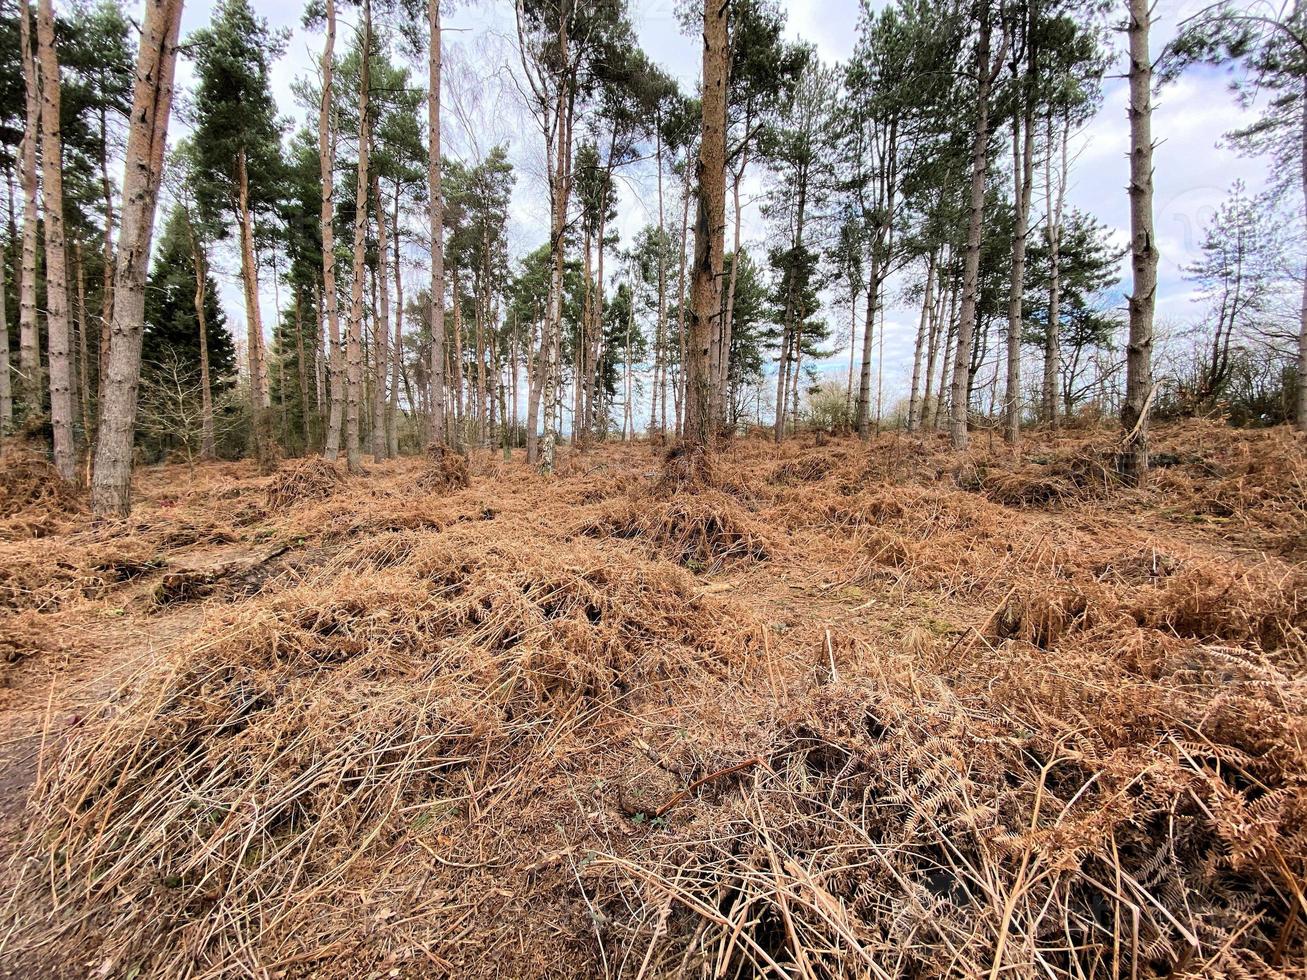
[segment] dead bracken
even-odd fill
[[[386,463],[320,497],[235,525],[243,500],[205,487],[259,485],[251,469],[212,467],[179,506],[171,470],[144,475],[141,514],[117,537],[122,574],[110,582],[108,545],[83,517],[52,542],[72,579],[10,586],[9,697],[49,698],[49,683],[77,669],[79,641],[116,609],[125,633],[163,629],[172,617],[200,617],[150,656],[120,693],[48,741],[32,792],[10,914],[25,926],[4,941],[21,958],[52,940],[77,963],[93,959],[111,976],[470,976],[1021,976],[1199,976],[1289,976],[1304,954],[1302,881],[1307,870],[1307,579],[1292,561],[1228,544],[1238,526],[1253,540],[1278,540],[1296,520],[1259,481],[1302,465],[1302,446],[1275,433],[1246,434],[1207,450],[1205,469],[1180,461],[1189,496],[1153,488],[1012,497],[930,476],[968,463],[1005,482],[1085,452],[1034,437],[1023,459],[974,449],[962,458],[927,440],[910,470],[894,462],[897,436],[816,447],[740,439],[714,461],[713,484],[677,497],[656,492],[662,459],[651,445],[600,446],[575,455],[566,486],[482,453],[471,459],[481,478],[465,494],[431,495],[425,459]],[[1243,489],[1222,521],[1200,506],[1238,473]],[[1158,431],[1156,444],[1178,453],[1204,433],[1191,426]],[[224,588],[226,569],[258,569],[258,589]],[[165,535],[162,511],[195,533]]]

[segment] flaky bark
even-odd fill
[[[1122,475],[1129,484],[1138,485],[1145,481],[1148,465],[1148,413],[1152,392],[1151,356],[1158,256],[1153,227],[1153,190],[1151,120],[1152,63],[1149,51],[1150,0],[1128,0],[1130,156],[1131,261],[1134,285],[1128,302],[1129,334],[1126,363],[1126,392],[1121,416],[1124,433],[1120,463]]]
[[[728,2],[708,2],[704,4],[703,40],[702,132],[696,171],[698,198],[695,227],[695,250],[692,270],[689,357],[684,441],[688,448],[711,451],[714,442],[713,395],[716,380],[712,371],[712,349],[721,321],[720,291],[724,257],[725,205],[726,104],[728,69]]]
[[[40,111],[39,86],[30,35],[30,8],[25,0],[19,8],[19,23],[26,97],[26,124],[21,146],[21,182],[24,208],[20,288],[19,393],[25,420],[38,419],[43,413],[43,384],[36,302],[38,211],[37,195],[38,187],[37,148],[40,137]]]
[[[61,477],[68,482],[76,479],[76,455],[73,431],[74,408],[73,403],[67,265],[63,212],[62,167],[62,140],[60,128],[61,91],[51,0],[38,0],[38,53],[41,77],[41,117],[46,290],[46,313],[54,464]]]
[[[347,348],[347,384],[345,429],[347,464],[350,472],[359,472],[362,468],[360,434],[360,405],[363,384],[362,331],[364,312],[365,249],[366,241],[369,156],[370,148],[369,92],[370,81],[371,11],[370,0],[364,0],[362,48],[359,94],[359,115],[360,123],[354,223],[353,270],[351,289],[351,307]]]
[[[333,461],[338,458],[344,409],[344,352],[341,343],[337,304],[337,290],[333,215],[334,211],[334,182],[335,146],[331,115],[336,20],[334,0],[326,0],[326,37],[322,59],[323,88],[319,116],[319,153],[322,194],[320,221],[323,250],[323,276],[322,303],[327,327],[328,345],[327,363],[329,408],[323,455],[325,459]]]
[[[134,84],[123,186],[122,220],[115,274],[115,295],[107,380],[102,401],[91,493],[92,507],[97,516],[126,516],[130,510],[131,456],[140,372],[146,277],[172,97],[178,35],[182,10],[182,0],[147,0]]]

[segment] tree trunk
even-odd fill
[[[916,431],[919,427],[921,404],[919,396],[921,391],[921,374],[924,350],[927,343],[930,314],[933,308],[933,292],[936,264],[936,252],[932,251],[928,259],[928,270],[918,331],[915,346],[909,405],[908,431]]]
[[[300,398],[301,434],[304,441],[305,453],[309,448],[311,439],[310,426],[309,391],[303,324],[303,294],[297,290],[294,298],[295,310],[295,319],[294,323],[297,365],[297,375]]]
[[[394,233],[392,237],[395,297],[395,331],[393,339],[390,388],[391,394],[387,408],[387,424],[388,452],[392,458],[398,458],[398,436],[397,425],[400,375],[403,355],[402,343],[404,308],[404,297],[400,259],[401,255],[399,226],[400,216],[400,187],[397,179],[395,189],[395,200],[393,218]]]
[[[11,379],[11,372],[9,338],[9,327],[7,318],[6,301],[7,288],[5,270],[5,255],[0,250],[0,438],[7,436],[13,432],[14,412]]]
[[[1124,436],[1120,461],[1122,475],[1130,485],[1141,485],[1148,470],[1148,412],[1153,391],[1151,361],[1158,256],[1153,229],[1153,194],[1151,116],[1152,63],[1149,51],[1149,0],[1128,0],[1129,77],[1130,167],[1130,211],[1132,236],[1131,259],[1134,286],[1128,302],[1129,334],[1126,363],[1126,390],[1122,413]]]
[[[728,2],[704,3],[703,50],[702,131],[696,173],[698,192],[695,231],[695,250],[691,289],[690,362],[688,366],[685,441],[688,448],[712,452],[715,426],[712,411],[716,378],[711,373],[712,348],[721,324],[720,282],[723,266],[725,219],[725,142],[728,65]]]
[[[655,342],[655,359],[651,390],[652,394],[651,403],[650,437],[656,428],[660,434],[664,432],[666,424],[665,411],[665,384],[662,380],[666,370],[666,322],[667,318],[666,261],[667,245],[665,223],[663,172],[663,146],[661,136],[661,113],[655,127],[658,223],[657,300],[658,307]],[[658,415],[660,382],[663,383],[663,416],[660,421]]]
[[[429,217],[432,256],[430,289],[431,295],[431,431],[432,442],[447,446],[449,440],[444,411],[446,380],[444,365],[444,266],[443,243],[444,204],[441,190],[440,123],[442,56],[441,45],[440,0],[428,0],[429,40],[428,76],[428,124],[429,128],[428,167]]]
[[[344,409],[344,352],[341,342],[337,304],[336,264],[334,248],[334,184],[335,144],[331,116],[333,84],[334,49],[336,25],[334,0],[326,0],[326,38],[321,62],[323,79],[322,100],[319,113],[319,151],[322,192],[320,219],[322,242],[323,283],[322,296],[328,335],[327,361],[329,402],[328,419],[324,440],[324,458],[333,462],[339,455]]]
[[[205,306],[207,275],[207,264],[203,250],[188,216],[187,228],[196,280],[194,303],[198,327],[201,380],[202,413],[201,422],[201,458],[211,459],[216,456],[212,394],[207,335],[207,322]]]
[[[980,20],[976,62],[978,80],[976,118],[973,132],[967,246],[963,272],[961,312],[957,330],[955,358],[951,387],[950,437],[954,449],[966,448],[969,437],[968,422],[969,396],[971,385],[971,357],[977,310],[977,299],[989,132],[988,118],[990,94],[994,73],[990,60],[991,34],[990,11],[987,1],[980,4]]]
[[[551,269],[543,347],[545,355],[542,395],[545,413],[543,437],[540,441],[538,467],[541,473],[553,474],[557,433],[556,395],[559,385],[559,347],[561,343],[561,323],[567,203],[571,186],[571,123],[572,105],[564,87],[560,89],[558,100],[557,144],[553,157],[554,168],[550,173],[551,223]],[[560,26],[560,50],[568,50],[566,26]],[[566,25],[566,17],[561,17],[560,24]]]
[[[103,104],[100,109],[100,122],[99,143],[102,193],[105,205],[105,226],[103,242],[103,265],[98,360],[98,397],[103,397],[104,380],[107,376],[110,330],[113,309],[114,263],[113,235],[115,220],[113,201],[113,188],[108,169],[108,129],[107,112]]]
[[[686,373],[687,358],[686,315],[686,292],[685,287],[687,264],[686,251],[690,194],[689,182],[687,177],[683,195],[683,209],[680,242],[680,259],[678,277],[678,358],[675,386],[673,396],[675,423],[675,432],[679,436],[683,434],[684,377]],[[664,397],[663,413],[665,420],[666,406]]]
[[[386,432],[386,379],[389,362],[390,298],[388,240],[388,232],[379,178],[374,173],[372,180],[376,212],[377,240],[377,283],[380,305],[373,332],[374,346],[372,366],[373,371],[371,450],[375,463],[386,459],[388,447]]]
[[[44,224],[46,279],[46,316],[49,351],[50,403],[55,467],[65,481],[75,481],[77,472],[73,427],[74,413],[73,403],[67,266],[63,212],[62,171],[62,140],[60,128],[61,89],[51,0],[38,0],[38,48],[41,73],[41,108]]]
[[[347,356],[347,382],[345,438],[348,470],[354,474],[362,470],[360,434],[360,402],[363,384],[362,339],[364,308],[365,255],[369,177],[370,132],[369,107],[371,27],[371,0],[363,0],[363,24],[359,95],[359,146],[355,204],[351,301]]]
[[[740,185],[747,162],[747,151],[742,151],[739,165],[732,173],[733,227],[733,257],[727,287],[725,315],[721,333],[721,352],[719,362],[719,375],[716,381],[716,394],[718,403],[714,415],[720,424],[726,421],[725,405],[730,379],[730,356],[733,328],[734,305],[740,255],[742,223],[740,201]]]
[[[1307,432],[1307,271],[1304,275],[1300,320],[1297,365],[1297,391],[1295,415],[1295,428],[1301,432]],[[1303,191],[1307,195],[1307,73],[1302,80],[1302,91],[1300,95],[1300,113],[1301,145],[1300,172]],[[1307,211],[1307,197],[1304,197],[1304,207]]]
[[[89,440],[92,432],[90,397],[89,351],[86,335],[88,324],[86,301],[85,274],[81,242],[74,242],[74,251],[76,266],[77,289],[76,326],[76,343],[78,362],[77,374],[82,428],[85,439]],[[7,336],[4,345],[3,360],[7,362]],[[0,323],[4,322],[2,303],[0,305]],[[0,290],[3,290],[3,280],[0,276]],[[4,422],[0,419],[0,431]]]
[[[30,33],[30,8],[24,0],[19,6],[19,23],[26,94],[26,123],[21,146],[21,181],[24,205],[20,291],[19,393],[25,421],[39,419],[43,414],[43,382],[40,353],[40,338],[36,304],[38,210],[37,197],[38,187],[37,148],[40,137],[40,106],[35,57],[32,51]]]
[[[1020,361],[1023,321],[1023,297],[1027,235],[1032,192],[1034,151],[1033,82],[1028,79],[1023,92],[1025,104],[1023,116],[1014,116],[1013,125],[1014,198],[1015,208],[1008,318],[1006,379],[1004,417],[1004,439],[1010,446],[1019,443],[1021,419]],[[1034,73],[1033,39],[1027,38],[1028,73]]]
[[[250,401],[255,447],[261,469],[268,469],[275,455],[272,425],[270,388],[264,344],[259,291],[258,264],[254,249],[253,217],[249,205],[249,179],[244,148],[237,150],[238,210],[241,256],[241,274],[246,311],[247,331],[247,355],[250,377]]]
[[[122,219],[115,275],[115,297],[107,380],[100,415],[91,493],[92,510],[99,517],[124,517],[130,512],[131,458],[140,370],[146,277],[171,104],[182,0],[149,0],[146,6],[134,84],[123,186]]]

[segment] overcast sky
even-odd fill
[[[1162,325],[1195,315],[1190,285],[1183,280],[1181,269],[1195,258],[1203,227],[1235,179],[1243,179],[1253,193],[1266,182],[1265,162],[1241,157],[1223,144],[1222,135],[1253,117],[1237,106],[1223,71],[1197,68],[1163,91],[1154,111],[1155,221],[1161,253],[1157,314]],[[520,109],[514,85],[513,8],[509,0],[455,3],[445,17],[445,151],[473,158],[498,142],[506,142],[519,173],[512,208],[511,242],[520,255],[546,240],[547,208],[538,132]],[[1126,86],[1123,79],[1122,35],[1112,36],[1115,58],[1104,85],[1103,106],[1076,140],[1068,205],[1091,213],[1128,241]],[[632,0],[633,18],[645,52],[692,92],[699,75],[700,41],[681,34],[673,0]],[[301,28],[299,7],[289,3],[253,0],[273,27],[291,32],[284,55],[273,67],[274,94],[286,118],[298,125],[311,120],[292,94],[292,80],[316,73],[323,37]],[[790,36],[814,43],[823,61],[845,61],[853,51],[860,8],[859,0],[781,0],[788,11]],[[906,390],[918,314],[896,299],[907,279],[897,284],[885,314],[884,369],[887,401]],[[619,224],[624,240],[657,215],[651,173],[631,173],[623,180]],[[1155,56],[1183,18],[1200,8],[1205,0],[1160,0],[1154,20],[1153,47]],[[217,263],[229,328],[239,337],[244,334],[244,316],[233,256]],[[763,228],[756,201],[761,185],[757,173],[745,188],[745,240],[761,241]],[[213,1],[187,3],[182,36],[208,22]],[[337,50],[347,45],[353,11],[342,13]],[[426,260],[414,253],[406,274],[419,281]],[[264,323],[272,323],[273,285],[264,287]],[[193,67],[183,60],[178,73],[179,87],[190,88]],[[847,312],[830,315],[841,338],[848,336]],[[848,362],[847,340],[831,365]],[[415,77],[425,82],[425,65],[415,65]],[[1123,264],[1123,289],[1129,289],[1128,264]],[[1042,208],[1037,196],[1032,217],[1038,221]]]

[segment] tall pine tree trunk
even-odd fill
[[[334,45],[336,25],[334,0],[326,0],[326,38],[321,62],[323,79],[322,100],[319,115],[319,153],[322,194],[320,217],[323,273],[322,301],[327,327],[327,359],[329,408],[323,455],[325,459],[334,461],[339,453],[344,411],[344,396],[345,354],[341,342],[338,312],[334,231],[334,185],[335,143],[331,117],[333,94]]]
[[[389,365],[390,294],[389,277],[388,232],[379,178],[374,174],[372,180],[376,212],[378,255],[377,284],[381,306],[373,329],[374,345],[372,366],[373,370],[371,451],[375,463],[387,458],[388,442],[386,435],[386,378]]]
[[[951,391],[950,438],[954,449],[966,448],[969,438],[969,398],[971,387],[971,357],[976,323],[981,240],[988,158],[990,92],[995,73],[990,61],[992,30],[988,0],[981,0],[976,64],[978,81],[976,115],[972,139],[971,168],[967,242],[963,274],[961,314],[958,322]]]
[[[261,470],[266,471],[273,465],[276,455],[271,406],[271,394],[264,343],[259,290],[258,260],[255,254],[253,218],[249,203],[249,178],[244,147],[237,150],[237,204],[241,257],[241,273],[247,325],[247,356],[250,380],[250,407],[255,448]]]
[[[1046,222],[1046,235],[1049,245],[1050,267],[1048,314],[1043,355],[1042,400],[1041,418],[1055,428],[1059,418],[1058,371],[1060,359],[1060,312],[1061,291],[1060,268],[1061,222],[1068,166],[1067,145],[1069,128],[1064,126],[1059,142],[1061,159],[1060,176],[1055,194],[1052,159],[1054,142],[1052,116],[1050,112],[1047,129],[1047,157],[1045,186]]]
[[[39,326],[37,316],[36,293],[38,215],[38,185],[37,148],[40,137],[40,102],[35,57],[32,51],[30,32],[30,7],[24,0],[19,7],[20,42],[26,93],[26,122],[21,147],[21,180],[24,208],[20,289],[19,392],[25,420],[37,420],[43,415],[43,375],[41,366]]]
[[[391,394],[387,407],[387,434],[389,455],[393,458],[398,457],[398,435],[397,426],[399,389],[403,351],[402,346],[404,308],[404,295],[400,260],[401,256],[399,227],[400,215],[400,185],[396,179],[393,221],[394,234],[392,235],[395,297],[395,331],[392,345],[390,390]]]
[[[67,267],[63,213],[62,169],[62,138],[60,128],[61,88],[51,0],[38,0],[38,48],[41,73],[41,110],[46,291],[46,315],[49,352],[50,403],[55,467],[65,481],[76,480],[76,455],[73,430],[74,419]]]
[[[370,130],[369,107],[371,28],[371,0],[363,0],[363,24],[359,95],[359,142],[353,234],[353,266],[351,286],[351,307],[347,351],[347,384],[345,434],[347,465],[350,472],[356,473],[362,470],[360,431],[360,417],[363,382],[363,365],[362,338],[364,311],[365,259],[369,178]]]
[[[432,256],[430,292],[431,296],[430,330],[431,334],[431,442],[448,446],[449,436],[445,415],[446,381],[445,365],[443,224],[444,208],[440,152],[441,80],[442,65],[440,7],[440,0],[428,0],[429,40],[428,71],[428,172],[429,218]]]
[[[1015,205],[1008,317],[1006,381],[1004,413],[1004,439],[1010,446],[1019,442],[1022,407],[1020,391],[1020,358],[1023,322],[1023,295],[1025,272],[1025,259],[1033,180],[1034,134],[1033,95],[1034,47],[1033,36],[1027,39],[1028,77],[1023,89],[1024,113],[1013,118],[1014,201]]]
[[[1153,229],[1153,190],[1151,120],[1152,63],[1149,48],[1150,11],[1149,0],[1128,0],[1130,163],[1129,199],[1132,237],[1131,258],[1134,285],[1128,302],[1129,330],[1126,365],[1126,389],[1121,418],[1125,432],[1120,459],[1122,475],[1129,484],[1138,485],[1145,481],[1148,465],[1148,412],[1153,392],[1151,362],[1158,254]]]
[[[85,436],[88,440],[92,431],[90,391],[89,348],[86,335],[88,326],[86,300],[85,273],[81,243],[75,241],[74,249],[76,267],[77,289],[76,340],[78,363],[78,385],[82,427]],[[0,323],[4,317],[0,314]]]
[[[211,378],[207,332],[207,318],[205,304],[207,289],[207,263],[203,249],[188,216],[186,222],[196,281],[196,288],[193,301],[197,320],[200,360],[201,402],[201,459],[215,459],[216,453]]]
[[[14,411],[11,381],[11,371],[9,337],[9,327],[6,306],[7,287],[5,274],[6,256],[0,251],[0,438],[13,433]]]
[[[122,221],[116,258],[115,295],[107,380],[102,400],[91,492],[92,510],[100,517],[125,517],[130,511],[131,459],[140,372],[146,278],[171,105],[182,0],[147,0],[134,82],[123,186]]]
[[[721,328],[720,284],[724,258],[725,206],[725,153],[728,64],[728,2],[704,3],[703,46],[702,129],[696,173],[698,197],[695,227],[695,244],[691,292],[691,313],[684,441],[688,449],[712,452],[715,426],[712,412],[716,379],[712,372],[712,350]]]
[[[1295,416],[1295,428],[1301,432],[1307,432],[1307,273],[1304,274],[1298,345],[1297,370],[1297,392]],[[1307,196],[1307,75],[1303,75],[1300,97],[1300,127],[1301,131],[1300,176],[1303,191]],[[1307,197],[1304,196],[1304,207],[1307,211]]]

